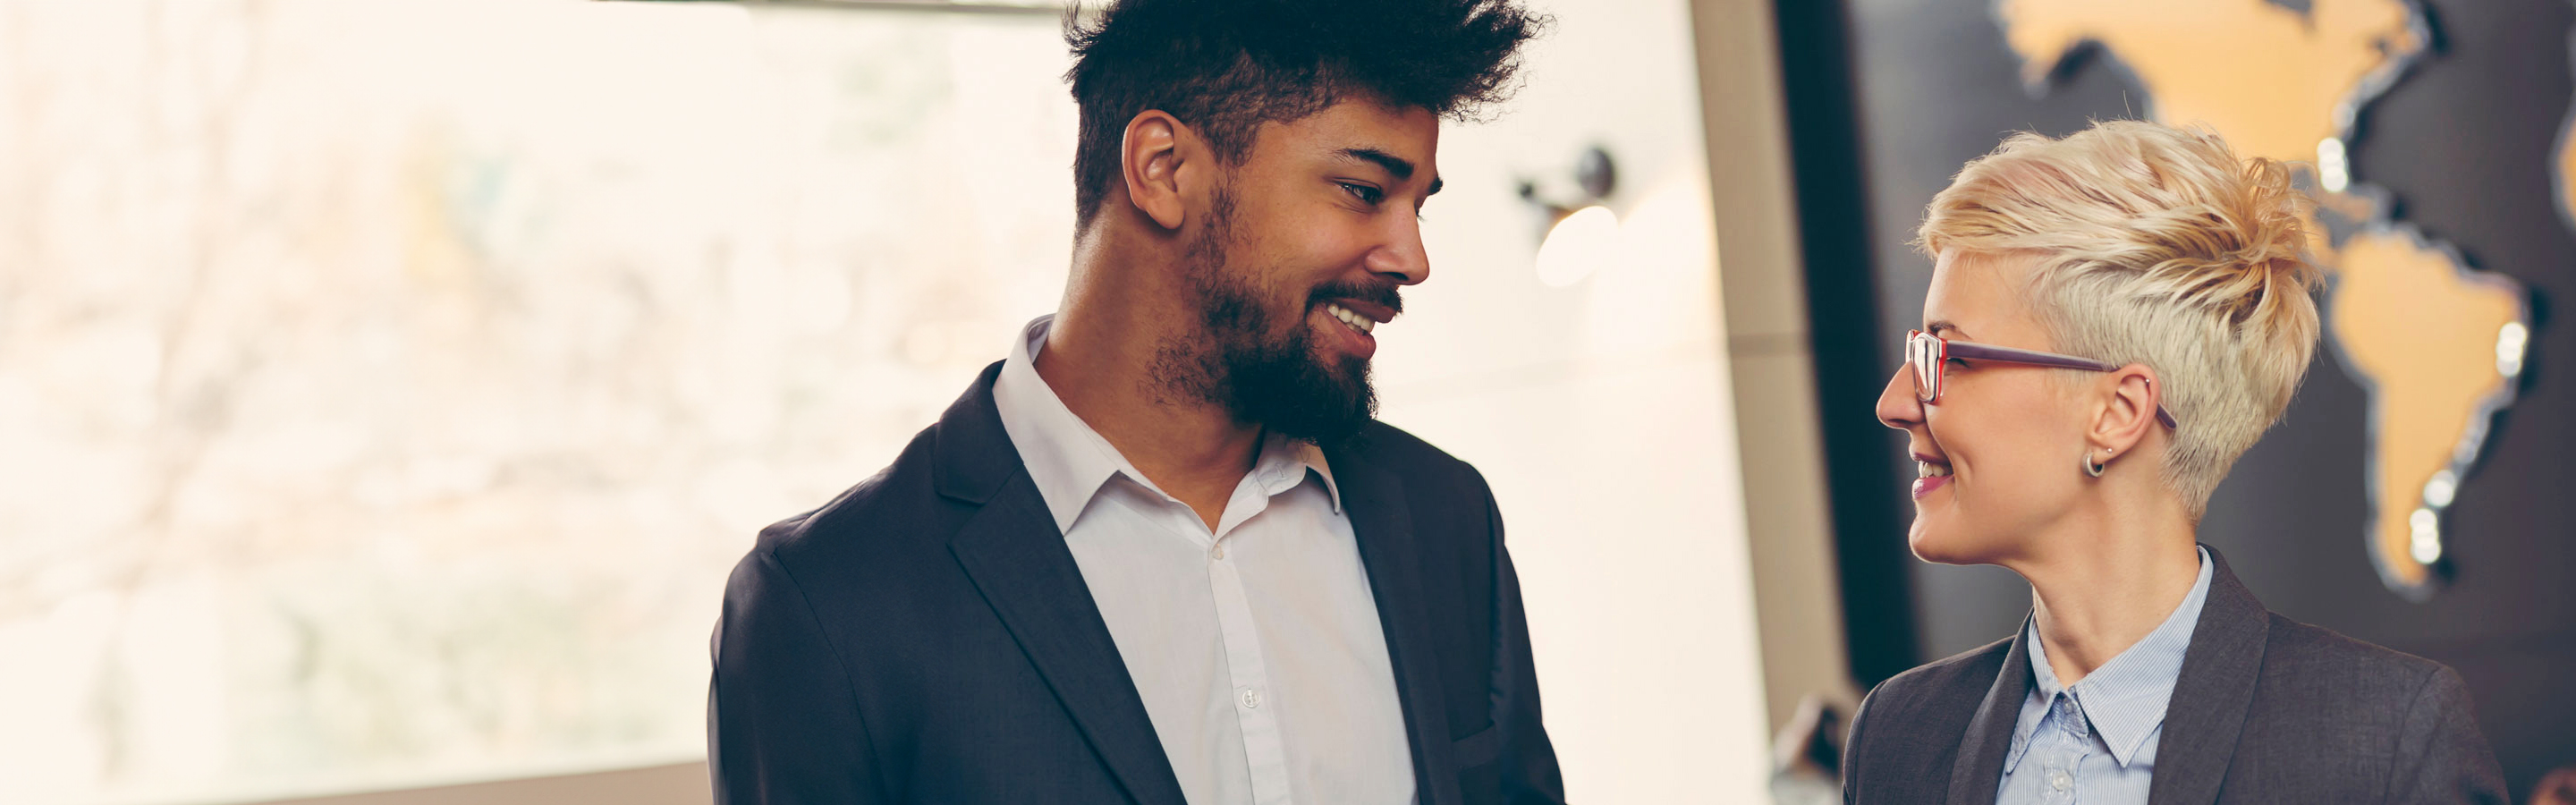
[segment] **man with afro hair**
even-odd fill
[[[1074,164],[1078,229],[1059,309],[1030,322],[945,414],[879,473],[820,508],[768,527],[731,577],[713,644],[709,755],[718,804],[871,803],[1226,805],[1518,805],[1564,801],[1557,763],[1542,721],[1519,588],[1491,492],[1474,468],[1374,418],[1374,330],[1403,311],[1399,291],[1430,276],[1418,211],[1441,186],[1435,151],[1442,120],[1469,120],[1512,89],[1521,45],[1547,23],[1507,0],[1124,0],[1066,23],[1081,130]]]

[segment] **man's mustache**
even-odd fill
[[[1355,282],[1343,281],[1317,286],[1310,295],[1309,307],[1334,299],[1348,299],[1383,306],[1391,312],[1400,314],[1403,308],[1398,285],[1392,282]]]

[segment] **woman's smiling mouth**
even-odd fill
[[[1919,500],[1949,483],[1952,476],[1952,469],[1947,463],[1934,460],[1919,454],[1915,456],[1918,469],[1918,476],[1912,487],[1912,498]]]

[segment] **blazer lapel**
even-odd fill
[[[990,391],[999,369],[998,362],[942,417],[936,438],[937,486],[942,495],[980,507],[950,541],[951,552],[1102,759],[1137,805],[1185,805],[1184,797],[1135,686],[1073,558],[1002,427]]]
[[[2026,615],[1993,682],[1961,737],[1961,741],[1949,780],[1946,801],[1950,805],[1991,805],[1996,801],[2003,761],[2019,717],[2020,709],[2033,683],[2028,645],[2030,616]]]
[[[1400,478],[1367,463],[1345,450],[1329,451],[1326,459],[1340,483],[1340,492],[1355,535],[1389,651],[1407,731],[1421,805],[1453,805],[1463,800],[1453,772],[1443,693],[1430,650],[1428,617],[1421,602],[1412,520]]]
[[[2188,648],[2164,720],[2150,786],[2149,805],[2197,805],[2216,801],[2248,713],[2268,642],[2269,612],[2234,576],[2216,549],[2208,550],[2215,565],[2209,591]]]

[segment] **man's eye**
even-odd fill
[[[1341,183],[1340,186],[1356,198],[1367,204],[1374,206],[1381,202],[1384,197],[1384,192],[1374,187],[1349,183]]]

